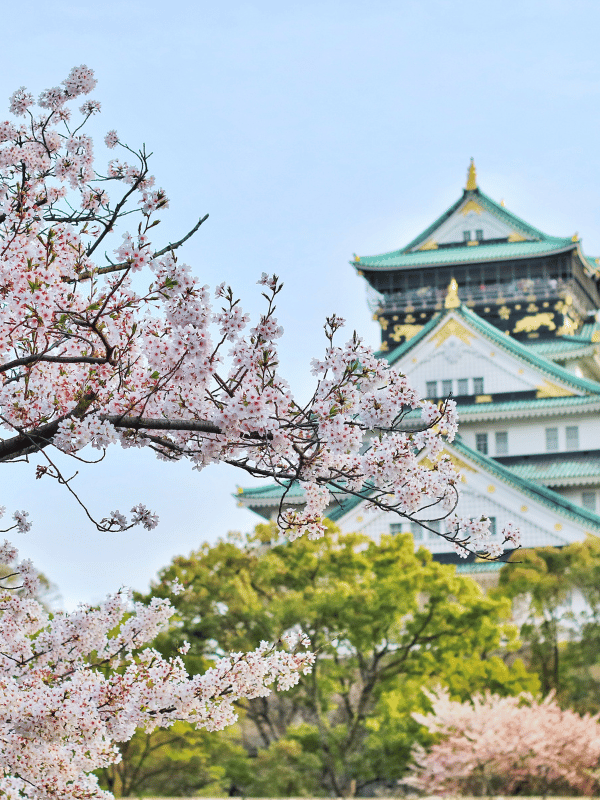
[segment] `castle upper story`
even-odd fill
[[[437,311],[442,310],[450,297],[457,299],[504,333],[526,343],[576,335],[594,318],[600,306],[600,259],[585,256],[578,235],[563,237],[550,236],[527,223],[487,196],[478,188],[475,165],[471,159],[466,185],[460,198],[425,230],[402,249],[374,256],[355,256],[352,264],[368,283],[371,309],[382,328],[382,351],[389,351],[416,335]]]

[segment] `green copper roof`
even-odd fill
[[[469,448],[458,436],[451,446],[473,461],[477,462],[486,470],[495,475],[501,480],[513,486],[523,493],[555,510],[558,508],[563,513],[580,523],[589,526],[600,532],[600,516],[577,505],[557,493],[522,476],[492,458]]]
[[[489,561],[484,563],[460,563],[456,564],[456,572],[459,574],[473,574],[497,572],[508,562],[502,561]]]
[[[578,244],[569,237],[559,237],[549,236],[510,212],[503,206],[497,203],[477,188],[473,190],[465,190],[460,198],[427,228],[404,247],[387,253],[370,256],[361,256],[358,261],[351,262],[357,269],[378,270],[398,269],[422,266],[432,266],[496,260],[502,260],[543,255],[565,249],[574,249]],[[414,250],[429,239],[439,227],[468,200],[473,200],[516,232],[525,237],[529,241],[515,242],[505,242],[467,246],[441,247],[435,250]],[[598,272],[598,265],[593,259],[584,258],[591,268]]]
[[[550,340],[526,343],[527,348],[536,353],[548,357],[558,357],[588,348],[597,343],[592,341],[592,336],[600,330],[600,323],[595,321],[590,323],[584,323],[577,331],[574,335],[558,336]]]
[[[507,465],[511,472],[528,480],[546,485],[575,485],[579,483],[589,483],[591,478],[600,483],[600,454],[584,456],[575,456],[571,458],[542,461],[531,461],[525,460],[520,463]]]
[[[584,526],[600,532],[600,516],[577,505],[543,485],[539,485],[498,462],[494,459],[468,447],[458,436],[449,448],[455,450],[464,457],[478,464],[484,471],[496,476],[500,480],[512,486],[525,495],[569,517]],[[261,500],[272,501],[278,499],[284,491],[282,486],[270,485],[239,492],[238,497],[254,498],[256,505],[261,505]],[[341,504],[328,512],[327,517],[333,521],[337,521],[364,500],[356,497],[346,497]]]
[[[379,353],[387,359],[389,363],[393,364],[407,353],[432,332],[444,317],[451,313],[455,312],[490,341],[507,351],[524,362],[535,367],[544,373],[580,392],[590,395],[600,395],[600,383],[576,376],[559,365],[533,352],[530,347],[519,342],[512,337],[508,336],[473,312],[463,304],[458,308],[439,312],[412,338],[388,353]]]
[[[473,190],[464,190],[462,196],[424,231],[403,248],[403,252],[408,252],[427,240],[436,229],[459,209],[462,203],[471,199],[476,201],[485,209],[507,224],[526,236],[534,240],[559,241],[557,237],[549,236],[510,212],[503,206],[497,203],[478,188]]]
[[[580,413],[589,407],[591,412],[599,409],[600,395],[592,396],[586,395],[582,396],[525,399],[502,402],[479,403],[457,406],[459,418],[464,419],[469,417],[497,413],[499,417],[508,412],[533,410],[540,411],[555,411],[562,414],[569,409],[573,409]]]
[[[487,245],[481,244],[474,246],[441,247],[435,250],[421,250],[409,253],[399,250],[374,256],[361,257],[359,262],[350,262],[359,270],[376,271],[394,270],[408,268],[437,266],[479,262],[501,261],[520,258],[543,256],[551,253],[575,249],[576,245],[569,237],[550,242],[546,240],[542,241],[508,242]]]

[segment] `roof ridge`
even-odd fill
[[[566,498],[554,491],[531,481],[516,474],[499,462],[471,448],[461,440],[456,439],[449,447],[456,447],[463,455],[481,463],[509,483],[518,484],[523,491],[542,500],[545,504],[554,507],[558,506],[571,516],[591,522],[600,530],[600,515],[576,505]]]
[[[503,220],[515,225],[525,232],[543,241],[558,242],[567,239],[571,240],[571,237],[558,237],[549,235],[527,222],[517,215],[509,211],[486,194],[478,189],[479,197],[489,206],[488,210],[500,216]]]
[[[502,333],[494,326],[482,318],[462,303],[459,308],[454,310],[458,311],[464,318],[469,319],[482,330],[483,334],[488,334],[498,345],[514,352],[527,360],[533,361],[541,369],[563,381],[592,394],[600,394],[600,383],[574,375],[564,368],[544,357],[530,351],[528,347],[512,337]]]

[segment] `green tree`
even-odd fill
[[[284,765],[299,761],[300,753],[312,756],[303,765],[304,775],[313,770],[323,791],[343,796],[371,781],[396,780],[403,772],[417,729],[409,713],[420,708],[419,688],[443,682],[459,699],[491,686],[502,693],[537,689],[537,681],[518,664],[508,668],[497,651],[517,647],[516,629],[503,623],[510,610],[510,602],[485,596],[476,582],[456,575],[454,567],[435,563],[426,549],[415,550],[410,535],[384,536],[379,544],[360,534],[342,534],[330,524],[327,536],[317,541],[276,542],[274,527],[262,525],[248,539],[222,541],[175,560],[160,575],[151,595],[168,596],[175,579],[184,586],[184,592],[174,598],[177,614],[175,627],[155,643],[158,648],[170,652],[185,637],[191,645],[185,662],[191,671],[226,651],[248,650],[263,640],[276,640],[286,631],[301,630],[309,636],[318,655],[314,669],[293,691],[244,703],[246,746],[253,755],[254,777],[247,775],[246,794],[263,794],[269,763],[273,780],[281,778]],[[314,778],[279,787],[283,794],[292,788],[296,794],[315,791]]]
[[[97,772],[102,787],[112,792],[116,797],[143,796],[192,796],[203,790],[210,790],[214,794],[223,794],[229,786],[228,764],[232,762],[236,764],[245,759],[245,750],[233,741],[234,732],[230,730],[222,731],[218,736],[203,729],[198,731],[190,723],[177,722],[171,728],[154,730],[150,735],[138,730],[129,741],[119,745],[123,760]]]
[[[559,549],[550,547],[522,551],[514,555],[515,563],[510,563],[501,570],[496,596],[509,598],[513,603],[515,617],[520,620],[520,633],[523,644],[523,654],[533,670],[539,674],[543,693],[554,691],[563,706],[571,706],[582,712],[600,712],[600,538],[590,537],[583,542],[577,542]]]

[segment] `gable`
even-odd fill
[[[600,384],[576,376],[554,363],[532,352],[511,337],[505,335],[462,305],[438,315],[411,340],[389,354],[388,361],[408,376],[412,384],[422,396],[441,397],[451,393],[455,396],[474,395],[476,402],[490,402],[499,395],[523,396],[526,392],[530,398],[571,397],[600,394]],[[437,391],[431,391],[434,377],[437,382]],[[468,390],[463,392],[464,385],[467,380]]]
[[[534,240],[533,236],[509,221],[507,213],[500,217],[489,203],[484,204],[479,196],[474,193],[467,193],[456,209],[433,230],[428,231],[428,237],[425,243],[414,246],[411,251],[431,249],[435,246],[455,244],[462,244],[466,241],[475,244],[480,241],[503,239],[515,242],[530,240]]]
[[[471,449],[459,440],[452,445],[446,445],[445,451],[457,464],[462,474],[457,512],[460,516],[475,517],[483,515],[494,519],[498,540],[504,526],[511,522],[517,525],[521,531],[523,547],[560,546],[584,539],[588,534],[600,535],[600,517],[577,507],[552,491],[520,479],[505,468]],[[375,539],[386,533],[412,532],[417,544],[423,544],[434,553],[454,552],[452,546],[442,538],[392,514],[375,510],[368,511],[364,501],[337,518],[337,523],[343,531],[360,531]],[[436,513],[430,510],[415,517],[424,521],[435,520]]]

